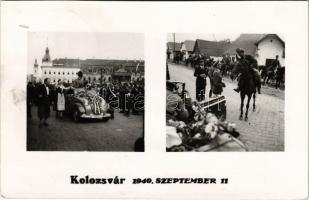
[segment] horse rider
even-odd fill
[[[272,61],[271,68],[272,71],[276,71],[277,69],[277,68],[281,67],[279,59],[278,60],[279,56],[277,54],[275,60]]]
[[[256,86],[258,90],[258,93],[261,94],[260,90],[261,88],[261,82],[260,75],[257,69],[257,63],[255,59],[251,56],[249,55],[245,55],[244,50],[240,48],[237,48],[236,51],[237,52],[236,57],[237,63],[243,65],[243,66],[247,66],[249,67],[249,71],[251,71],[254,78],[254,81]],[[239,93],[240,89],[239,89],[241,84],[242,84],[243,79],[242,78],[242,74],[240,74],[237,78],[238,83],[237,88],[236,88],[233,90]]]

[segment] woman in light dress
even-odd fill
[[[64,86],[62,81],[60,80],[59,79],[56,92],[57,94],[57,104],[56,113],[56,117],[60,117],[61,118],[63,117],[63,113],[65,109],[65,102],[64,91],[66,88]]]

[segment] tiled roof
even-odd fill
[[[265,35],[259,40],[254,44],[259,44],[260,42],[268,37],[272,37],[272,36],[277,38],[283,45],[284,46],[285,46],[285,42],[276,34],[267,34]]]
[[[175,51],[180,51],[181,47],[181,43],[168,42],[167,44],[168,48],[168,49],[173,50],[174,50],[174,46],[175,47]]]
[[[230,44],[229,42],[221,41],[220,42],[214,41],[209,41],[205,40],[197,39],[194,48],[194,52],[201,53],[201,54],[205,54],[208,56],[214,56],[218,57],[223,55],[223,54],[229,46]]]
[[[191,40],[185,40],[183,44],[185,47],[186,51],[193,51],[194,49],[195,41]]]
[[[70,68],[71,66],[71,68],[76,67],[80,67],[80,60],[78,59],[70,59],[64,58],[60,58],[58,59],[54,59],[52,62],[54,67],[55,66],[61,66]]]
[[[234,55],[236,54],[236,50],[237,48],[241,48],[244,49],[245,54],[255,56],[256,51],[256,47],[255,43],[257,42],[265,36],[265,34],[241,34],[230,46],[225,53],[230,53],[228,54]]]
[[[144,61],[132,60],[118,60],[98,59],[88,59],[84,60],[76,59],[61,58],[57,59],[54,59],[53,61],[53,65],[56,66],[61,66],[61,65],[65,67],[80,67],[97,66],[135,66],[139,63],[140,63],[139,66],[144,66]]]

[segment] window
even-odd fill
[[[49,74],[51,74],[51,71],[49,71]]]
[[[96,81],[96,78],[94,76],[93,81]]]
[[[44,73],[45,74],[47,74],[45,70]]]
[[[55,70],[53,74],[56,74]]]
[[[86,78],[84,76],[83,80],[86,81]]]
[[[74,75],[74,72],[72,72],[72,75]]]
[[[60,75],[60,72],[58,72],[58,75]]]
[[[65,72],[63,72],[63,75],[65,75]]]
[[[67,75],[69,75],[69,72],[67,72]]]
[[[285,58],[285,49],[283,49],[282,56],[282,58]]]

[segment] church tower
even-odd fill
[[[42,59],[42,63],[45,62],[51,62],[51,60],[49,52],[49,48],[47,47],[45,51],[45,54],[43,58]]]
[[[33,73],[34,71],[34,75],[38,73],[38,66],[37,59],[35,59],[34,68]]]
[[[47,67],[52,67],[52,61],[50,55],[49,49],[50,48],[46,47],[44,57],[43,55],[42,62],[42,66]]]
[[[41,78],[41,72],[40,67],[37,61],[37,59],[35,59],[35,61],[33,69],[33,75],[36,81],[39,81]]]

